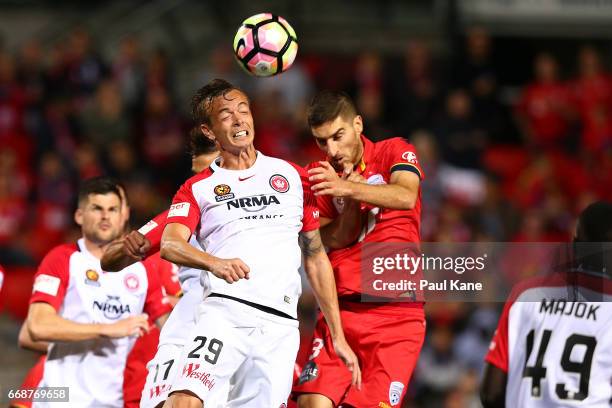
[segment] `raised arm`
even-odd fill
[[[352,373],[352,383],[360,388],[361,382],[361,373],[358,361],[356,356],[347,343],[343,332],[338,303],[335,281],[332,268],[324,249],[318,229],[299,233],[299,243],[302,250],[305,270],[321,310],[327,322],[335,351]]]
[[[30,335],[27,325],[27,321],[24,321],[20,329],[18,337],[18,343],[19,347],[25,349],[42,353],[46,353],[48,348],[49,343],[44,341],[34,341]]]
[[[151,243],[146,237],[137,231],[132,231],[125,236],[114,241],[106,248],[101,260],[101,266],[104,271],[111,272],[117,272],[133,264],[142,260],[151,249]]]
[[[224,279],[227,283],[232,283],[244,278],[248,279],[250,270],[246,264],[241,260],[237,258],[227,259],[222,259],[209,254],[190,245],[188,241],[191,235],[191,230],[185,225],[178,223],[167,224],[162,236],[160,254],[162,258],[178,265],[209,271],[219,278]]]

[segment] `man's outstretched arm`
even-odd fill
[[[346,341],[343,330],[340,315],[333,269],[325,252],[318,229],[300,233],[299,242],[304,260],[304,267],[316,298],[328,325],[336,353],[343,361],[352,373],[352,383],[360,388],[361,384],[361,374],[358,359]]]

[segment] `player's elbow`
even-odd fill
[[[168,237],[164,236],[160,243],[160,257],[165,260],[172,262],[174,261],[176,250],[177,252],[177,244],[176,240],[172,237]]]
[[[505,397],[502,392],[491,392],[491,390],[487,390],[481,389],[480,392],[480,398],[483,408],[503,408],[505,405]]]
[[[47,331],[47,326],[38,319],[28,318],[27,321],[27,329],[30,339],[35,342],[42,341],[50,341],[50,335],[48,329]],[[21,342],[21,335],[20,340]]]
[[[111,258],[113,257],[105,254],[101,259],[101,267],[103,271],[110,272],[117,272],[122,269],[119,266],[118,262]]]

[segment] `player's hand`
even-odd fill
[[[356,386],[359,389],[361,389],[361,378],[362,380],[361,372],[359,364],[357,357],[344,338],[341,339],[333,340],[333,344],[335,352],[337,355],[344,363],[352,374],[352,385]]]
[[[149,240],[142,234],[135,230],[127,234],[124,238],[123,249],[125,254],[134,259],[142,260],[147,253],[151,249],[151,244]]]
[[[309,181],[313,184],[311,188],[314,192],[315,195],[331,195],[335,197],[349,197],[352,193],[352,182],[346,179],[351,176],[352,169],[346,165],[341,178],[336,172],[334,168],[326,161],[320,161],[320,167],[318,167],[308,170],[309,177]]]
[[[250,268],[239,258],[225,259],[218,258],[209,271],[217,277],[224,280],[230,284],[238,281],[241,279],[249,279]]]
[[[141,315],[132,316],[122,319],[115,323],[103,325],[102,334],[107,337],[114,338],[120,338],[130,336],[141,336],[149,332],[148,314],[139,314]]]

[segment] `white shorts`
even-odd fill
[[[203,298],[203,290],[198,277],[184,281],[182,286],[184,293],[173,309],[161,330],[158,347],[155,357],[147,363],[148,375],[142,392],[140,404],[140,408],[153,408],[166,400],[173,380],[176,375],[178,363],[186,338],[186,334],[192,331],[195,325],[197,310]]]
[[[298,321],[274,315],[230,299],[215,297],[207,297],[200,306],[201,314],[183,349],[177,375],[170,391],[188,390],[198,396],[204,403],[205,408],[223,401],[227,401],[224,407],[278,407],[286,403],[291,390],[293,369],[299,345]]]

